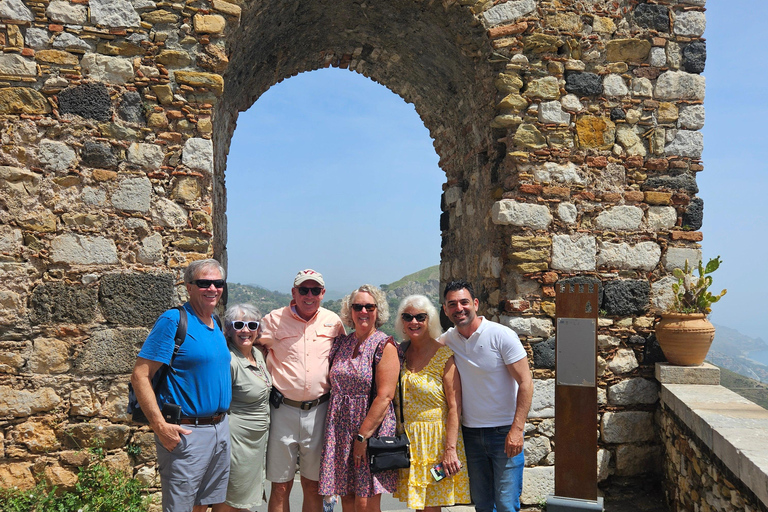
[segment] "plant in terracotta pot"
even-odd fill
[[[713,280],[711,274],[719,268],[721,261],[719,255],[703,265],[700,261],[697,268],[690,267],[687,259],[683,269],[677,268],[672,272],[677,281],[672,286],[675,297],[671,308],[660,315],[661,319],[656,326],[656,337],[668,361],[673,364],[686,366],[699,365],[703,362],[714,338],[715,328],[706,318],[711,311],[711,304],[717,302],[726,294],[727,290],[722,290],[718,295],[714,295],[709,290]],[[698,276],[694,275],[694,270],[698,270]]]

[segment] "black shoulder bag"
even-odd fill
[[[410,444],[404,425],[402,382],[399,375],[398,382],[400,421],[403,425],[403,433],[392,436],[379,436],[375,435],[368,439],[368,444],[367,448],[368,452],[370,469],[372,473],[377,473],[383,471],[410,467]],[[374,361],[372,367],[372,374],[371,395],[369,403],[369,409],[375,397],[375,374],[376,364],[374,355]]]
[[[161,382],[170,368],[173,372],[172,363],[179,351],[181,344],[185,341],[187,330],[187,313],[183,306],[177,306],[180,315],[179,322],[174,338],[175,344],[169,365],[162,365],[160,369],[154,375],[152,381],[152,388],[156,396]],[[132,416],[131,421],[142,424],[149,424],[149,420],[141,409],[134,390],[132,384],[129,383],[129,393],[127,411]]]

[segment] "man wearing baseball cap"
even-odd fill
[[[322,512],[322,498],[318,493],[318,485],[320,462],[330,387],[329,375],[329,355],[333,339],[345,331],[339,316],[321,306],[325,291],[323,275],[311,269],[304,269],[295,276],[292,292],[292,300],[289,306],[272,311],[262,321],[262,335],[259,341],[268,349],[267,364],[273,380],[273,387],[270,399],[271,420],[267,451],[266,478],[272,482],[268,512],[290,512],[289,497],[299,459],[303,500],[302,512]]]

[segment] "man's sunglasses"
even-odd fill
[[[428,317],[429,316],[425,313],[421,313],[414,315],[413,315],[406,313],[402,313],[401,316],[402,320],[406,322],[411,322],[414,318],[418,322],[424,322]]]
[[[315,296],[319,296],[322,293],[323,289],[322,287],[307,287],[299,286],[298,289],[300,295],[304,296],[310,293]]]
[[[356,312],[360,312],[364,309],[369,312],[376,310],[376,304],[351,304],[352,309]]]
[[[212,280],[208,279],[198,279],[192,281],[192,284],[195,284],[198,288],[205,289],[209,288],[212,285],[219,289],[224,288],[226,281],[223,279]]]
[[[258,330],[260,323],[257,321],[234,321],[230,323],[234,329],[238,331],[242,330],[246,325],[250,331],[254,332]]]

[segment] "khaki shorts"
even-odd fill
[[[318,481],[319,477],[326,416],[330,400],[306,411],[282,403],[278,409],[270,404],[270,429],[267,450],[266,479],[275,483],[282,483],[294,480],[298,462],[301,476],[312,481]]]

